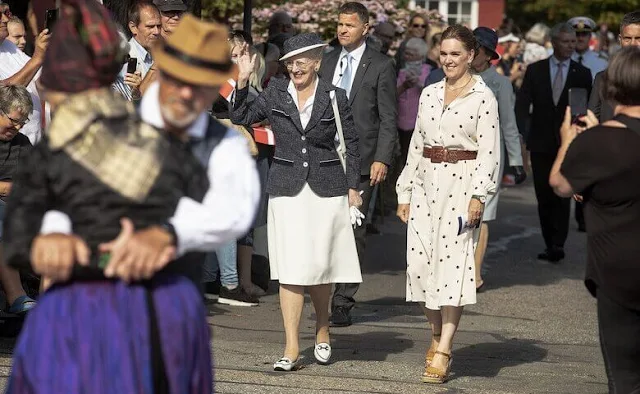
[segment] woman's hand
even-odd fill
[[[409,219],[410,208],[410,204],[398,204],[397,209],[397,216],[405,223],[407,223]]]
[[[358,208],[362,207],[363,201],[361,196],[363,192],[355,189],[349,189],[348,196],[349,207],[353,207],[351,206]]]
[[[578,119],[579,121],[584,123],[584,127],[583,125],[572,123],[572,118],[570,106],[566,106],[565,115],[560,131],[561,139],[563,144],[567,145],[571,143],[576,136],[585,130],[592,127],[596,126],[600,123],[597,118],[592,111],[588,110],[586,116],[583,116]]]
[[[484,205],[478,198],[472,197],[469,204],[468,211],[468,224],[475,226],[479,224],[482,219],[484,209]]]
[[[238,82],[240,86],[244,87],[252,75],[255,71],[255,67],[257,54],[251,54],[250,50],[249,45],[245,43],[242,49],[240,54],[237,59],[237,64],[239,71]]]
[[[599,125],[599,120],[591,110],[587,110],[587,115],[580,118],[579,120],[585,123],[586,125],[585,129],[588,129],[596,126]]]

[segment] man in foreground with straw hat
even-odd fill
[[[115,314],[107,326],[111,327],[122,320],[118,316],[127,314],[132,322],[142,327],[142,332],[124,327],[109,334],[109,341],[101,337],[99,329],[73,330],[74,339],[63,346],[72,357],[66,359],[66,364],[54,363],[55,368],[43,368],[48,358],[36,362],[29,351],[24,352],[15,392],[26,384],[36,381],[45,386],[58,388],[49,392],[79,393],[83,392],[194,393],[211,393],[211,367],[204,307],[201,296],[178,278],[187,276],[199,283],[197,268],[201,268],[201,260],[193,260],[194,255],[185,252],[197,250],[208,251],[246,232],[252,221],[259,193],[259,184],[254,163],[249,154],[244,138],[210,118],[206,112],[217,95],[219,85],[235,72],[226,49],[227,30],[219,25],[202,22],[187,14],[176,29],[172,38],[155,46],[152,53],[160,71],[159,81],[150,88],[141,103],[141,116],[145,122],[189,144],[194,155],[207,169],[209,189],[203,189],[202,198],[180,196],[173,218],[134,233],[132,223],[123,220],[121,233],[113,241],[100,244],[89,260],[98,259],[106,277],[115,280],[113,287],[125,282],[124,291],[134,292],[141,286],[150,286],[149,318],[138,309],[142,307],[133,293],[119,308],[107,308],[102,312],[96,312],[95,321],[104,315]],[[59,273],[75,272],[78,261],[86,261],[88,250],[78,235],[61,235],[60,222],[45,223],[45,228],[58,233],[38,236],[31,244],[32,265],[55,276],[55,280],[66,284],[68,278]],[[50,371],[64,368],[84,377],[73,387],[57,378],[43,381],[53,376]],[[113,365],[106,362],[100,350],[107,343],[116,343],[109,355],[116,355],[121,360]],[[107,367],[114,368],[120,379],[124,377],[133,380],[114,383],[106,381]],[[73,359],[83,339],[95,351]],[[25,350],[35,341],[38,324],[22,342]],[[120,346],[121,341],[130,341],[129,333],[135,333],[141,340],[132,347]],[[50,348],[66,338],[49,332]],[[83,226],[75,216],[73,233]],[[123,301],[121,297],[107,297],[104,302]],[[161,167],[176,165],[171,156]],[[56,285],[49,294],[60,294],[60,285]],[[114,208],[101,213],[97,217],[111,215]],[[40,365],[29,373],[28,366],[34,363]],[[177,285],[181,293],[170,293]],[[184,264],[175,263],[176,254]],[[41,318],[35,323],[45,324],[46,319]],[[72,360],[85,360],[82,366]],[[90,365],[93,374],[84,373]],[[100,281],[96,286],[108,286]],[[74,325],[79,321],[74,314]],[[145,334],[145,325],[151,333]],[[90,382],[85,375],[91,375]]]
[[[217,97],[219,85],[235,72],[235,67],[226,68],[224,61],[230,60],[226,46],[227,30],[220,25],[198,21],[193,15],[186,14],[171,38],[153,48],[153,55],[160,71],[158,80],[152,84],[142,100],[139,111],[143,121],[157,128],[163,129],[190,141],[191,149],[207,170],[210,187],[201,203],[182,196],[175,214],[163,231],[143,231],[134,233],[116,245],[110,245],[111,258],[109,271],[135,279],[140,279],[135,266],[146,261],[152,266],[162,267],[167,263],[166,259],[155,258],[163,248],[169,247],[166,236],[173,231],[179,256],[190,251],[211,251],[223,244],[244,234],[252,223],[260,191],[260,185],[254,162],[248,150],[246,139],[236,131],[225,127],[211,117],[206,111]],[[62,232],[68,227],[58,217],[46,217],[43,227],[45,233]]]

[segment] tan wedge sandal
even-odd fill
[[[439,384],[443,384],[448,380],[450,372],[452,361],[451,354],[443,353],[445,352],[436,351],[434,355],[437,354],[444,356],[448,360],[446,369],[441,369],[430,366],[428,366],[422,376],[422,382],[426,383]]]
[[[429,366],[435,355],[436,351],[430,347],[427,352],[425,358],[425,369]],[[433,333],[432,338],[438,338],[438,340],[441,336],[441,334],[434,334]],[[433,345],[433,341],[431,345],[432,347]]]

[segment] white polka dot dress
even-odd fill
[[[458,306],[476,303],[476,293],[474,254],[478,231],[469,231],[458,235],[458,216],[465,215],[472,195],[489,195],[495,193],[498,183],[500,152],[499,123],[497,102],[492,92],[479,77],[475,77],[475,84],[468,93],[456,99],[444,110],[444,81],[431,85],[423,90],[415,129],[412,138],[407,162],[397,184],[398,201],[402,204],[410,204],[410,215],[407,234],[407,288],[406,300],[412,302],[424,302],[427,308],[436,310],[445,305]],[[462,160],[457,163],[433,163],[422,156],[423,147],[443,146],[449,149],[478,151],[476,160]]]

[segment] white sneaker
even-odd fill
[[[329,361],[331,356],[331,346],[327,343],[319,343],[315,345],[314,351],[314,355],[317,361],[321,364],[328,364]]]

